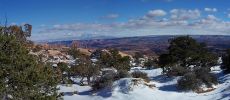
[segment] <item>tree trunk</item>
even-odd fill
[[[80,85],[84,85],[83,81],[84,77],[82,77],[80,81]]]
[[[90,84],[90,78],[91,77],[87,76],[87,82],[89,86]]]

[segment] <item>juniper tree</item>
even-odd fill
[[[114,65],[117,70],[120,70],[129,71],[131,67],[130,62],[130,57],[128,56],[123,56],[125,57],[121,57],[117,59],[117,65]]]
[[[222,66],[221,66],[223,70],[227,73],[230,73],[230,50],[229,48],[226,52],[226,54],[222,57],[223,61]]]
[[[205,45],[201,43],[195,42],[197,41],[188,36],[182,36],[171,40],[170,45],[168,49],[168,52],[169,53],[160,55],[159,59],[159,63],[163,68],[165,70],[168,72],[172,72],[172,70],[174,74],[177,75],[177,73],[174,73],[173,69],[180,69],[185,71],[183,72],[186,72],[191,70],[194,68],[205,68],[210,69],[210,67],[215,65],[216,63],[217,65],[217,56],[216,56],[207,50]],[[179,74],[182,75],[186,73],[184,73]],[[194,67],[191,67],[192,66]]]
[[[91,82],[91,78],[94,77],[95,77],[99,74],[100,68],[100,67],[96,65],[96,64],[91,61],[90,57],[82,54],[83,55],[78,56],[78,59],[76,61],[76,65],[72,67],[71,68],[72,71],[74,76],[75,75],[82,77],[81,78],[80,82],[83,86],[83,79],[86,78],[87,78],[87,82],[90,86]]]
[[[64,82],[68,81],[66,82],[70,81],[70,69],[67,64],[63,62],[59,62],[58,65],[57,63],[58,69],[60,69],[60,72],[62,73],[60,73],[62,77],[62,82]]]
[[[12,25],[7,27],[7,26],[4,27],[0,26],[1,33],[0,34],[5,35],[11,36],[15,36],[16,39],[17,37],[17,41],[22,43],[25,44],[26,44],[28,40],[27,41],[27,37],[30,37],[31,35],[32,29],[32,25],[28,24],[24,24],[23,26]]]
[[[68,52],[69,56],[70,54],[75,60],[80,54],[80,50],[79,52],[78,48],[74,47],[71,47]]]
[[[5,35],[1,34],[0,37],[0,98],[4,100],[12,99],[15,100],[26,100],[37,99],[35,100],[42,99],[56,99],[56,87],[58,80],[55,73],[51,67],[45,65],[37,60],[35,56],[28,54],[29,52],[26,47],[23,46],[14,35]]]
[[[168,49],[168,53],[160,55],[159,60],[159,65],[163,68],[163,72],[170,76],[184,76],[179,80],[178,81],[178,85],[179,89],[188,90],[194,90],[199,89],[201,84],[205,84],[208,88],[212,86],[212,84],[217,84],[217,80],[215,76],[210,73],[210,68],[215,65],[217,64],[217,56],[216,56],[207,50],[205,45],[201,43],[195,42],[197,41],[188,36],[182,36],[174,39],[170,42],[170,45]]]
[[[110,67],[110,68],[112,67],[117,69],[118,70],[127,70],[127,71],[129,70],[131,66],[130,65],[130,58],[129,56],[125,56],[123,57],[120,55],[118,50],[116,49],[110,49],[107,51],[97,51],[97,55],[98,63],[99,64],[103,67],[105,68],[108,67],[106,68]],[[92,54],[95,55],[95,53]]]

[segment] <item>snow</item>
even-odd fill
[[[125,78],[121,79],[117,81],[114,82],[113,87],[114,88],[113,92],[117,93],[121,92],[119,93],[129,94],[131,91],[139,89],[142,89],[146,87],[147,86],[143,84],[146,83],[142,80],[137,78]],[[134,84],[136,83],[132,81],[137,81],[136,85]]]
[[[219,81],[220,84],[217,85],[215,90],[211,91],[212,92],[201,93],[199,94],[191,91],[189,92],[184,92],[177,90],[176,86],[177,80],[181,77],[178,77],[168,78],[161,74],[163,70],[159,69],[145,70],[141,68],[134,68],[130,71],[139,70],[145,72],[146,72],[152,81],[148,84],[154,84],[156,87],[151,88],[147,86],[146,86],[144,81],[139,81],[138,85],[134,85],[133,81],[133,78],[125,78],[114,82],[112,90],[108,89],[105,89],[93,94],[91,91],[91,87],[89,86],[80,86],[76,84],[74,84],[71,86],[59,85],[60,89],[59,92],[72,92],[77,90],[80,94],[68,95],[63,96],[63,100],[230,100],[230,74],[226,75],[223,74],[222,71],[219,66],[216,66],[212,68],[212,73],[213,73],[218,77]]]

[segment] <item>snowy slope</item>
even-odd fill
[[[103,90],[98,92],[97,94],[93,95],[90,91],[91,88],[89,86],[85,86],[73,85],[70,87],[62,86],[61,84],[60,88],[60,92],[69,92],[74,91],[74,89],[78,90],[79,94],[71,95],[66,94],[68,95],[63,96],[64,100],[230,100],[230,75],[223,75],[219,67],[219,66],[214,67],[216,68],[212,68],[212,72],[217,75],[220,83],[215,90],[210,92],[198,94],[193,92],[181,92],[176,89],[176,83],[179,78],[180,77],[170,78],[165,78],[167,77],[161,75],[161,69],[145,70],[140,70],[146,72],[151,79],[152,79],[151,83],[155,84],[156,87],[152,88],[150,88],[142,83],[141,81],[137,86],[135,86],[131,83],[131,79],[129,78],[122,79],[115,82],[114,81],[113,87],[114,87],[112,91],[108,90]],[[132,87],[131,89],[128,87]],[[126,91],[129,90],[131,91]]]

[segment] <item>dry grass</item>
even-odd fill
[[[199,94],[201,93],[205,93],[210,92],[216,89],[217,88],[210,88],[206,90],[201,89],[194,91]]]

